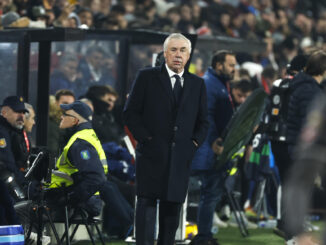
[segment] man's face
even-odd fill
[[[217,74],[222,75],[228,79],[228,80],[232,80],[234,77],[235,72],[236,60],[235,56],[231,55],[227,55],[226,54],[224,63],[219,63],[217,64],[215,69],[217,73]]]
[[[164,53],[165,60],[167,65],[170,69],[176,73],[178,73],[182,72],[190,56],[188,43],[186,40],[180,39],[170,39],[169,43],[168,41],[167,49]]]
[[[9,124],[18,129],[23,129],[25,118],[25,112],[16,112],[13,110],[8,106],[4,106],[1,111],[3,117],[7,120]]]
[[[105,102],[109,105],[108,108],[109,111],[112,111],[115,105],[117,98],[115,95],[111,94],[105,94],[104,96],[100,98],[101,100]]]
[[[92,53],[91,54],[87,59],[88,62],[96,69],[100,69],[102,65],[103,55],[102,53],[96,51]]]
[[[62,95],[57,102],[58,106],[60,106],[62,104],[70,104],[74,102],[75,100],[76,99],[72,96],[70,95]]]
[[[35,113],[33,109],[29,109],[29,117],[28,115],[25,119],[24,127],[25,131],[29,133],[32,132],[32,129],[35,124]]]
[[[243,103],[244,103],[248,96],[249,97],[251,93],[251,91],[249,92],[244,92],[241,90],[237,88],[233,88],[231,92],[234,100],[237,105],[239,105]]]
[[[67,63],[62,66],[61,70],[64,75],[68,80],[72,82],[76,80],[77,74],[77,69],[78,65],[77,62],[70,60],[72,61],[68,61]]]
[[[75,112],[72,110],[66,110],[68,111],[64,111],[62,116],[61,117],[61,121],[59,127],[59,128],[63,129],[68,128],[70,128],[74,126],[78,123],[78,119],[75,116]]]
[[[85,11],[83,12],[78,15],[80,19],[82,25],[83,24],[84,24],[88,26],[89,28],[92,27],[93,23],[93,17],[91,13],[87,11]]]

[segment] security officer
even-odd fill
[[[106,158],[100,142],[91,126],[92,112],[89,106],[79,100],[71,104],[61,104],[60,107],[64,110],[59,128],[64,129],[69,128],[73,130],[73,134],[70,138],[56,164],[57,170],[53,171],[50,188],[59,188],[65,186],[67,187],[68,199],[69,203],[74,205],[88,201],[100,188],[106,180],[104,169],[107,169]],[[48,197],[54,201],[61,193],[53,191]]]
[[[26,187],[27,183],[24,177],[24,169],[26,168],[26,164],[28,153],[25,141],[22,132],[24,124],[26,109],[22,97],[10,96],[4,99],[1,110],[0,123],[0,160],[1,178],[7,182],[9,190],[10,189],[9,185],[11,185],[16,182],[20,187]],[[12,196],[18,199],[23,198],[23,193],[17,196]],[[17,193],[11,189],[11,194]],[[8,179],[13,181],[7,181]]]

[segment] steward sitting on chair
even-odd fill
[[[64,200],[65,205],[67,200],[69,205],[76,206],[86,203],[85,209],[92,215],[98,215],[101,209],[101,202],[97,195],[91,198],[95,193],[97,193],[106,180],[104,169],[107,169],[106,157],[101,145],[91,125],[92,112],[88,105],[80,101],[77,101],[71,104],[59,105],[64,111],[61,120],[60,129],[71,128],[72,134],[62,153],[57,161],[56,166],[57,169],[52,172],[50,188],[57,188],[51,189],[46,194],[46,199],[51,202],[57,205],[64,204],[59,202]],[[65,187],[67,196],[63,200],[62,190],[60,187]]]

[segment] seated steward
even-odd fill
[[[67,187],[68,199],[69,203],[73,205],[86,202],[99,190],[106,180],[104,169],[107,169],[106,157],[101,145],[91,125],[92,112],[89,106],[79,100],[71,104],[63,104],[59,106],[64,110],[60,124],[60,128],[63,129],[69,128],[73,130],[73,134],[70,138],[56,164],[57,170],[52,172],[51,183],[50,188],[59,188],[64,186]],[[61,198],[62,201],[62,191],[56,191],[52,189],[51,191],[47,193],[47,198],[57,202]]]

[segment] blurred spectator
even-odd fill
[[[27,133],[31,133],[32,131],[32,129],[35,124],[35,112],[32,105],[25,102],[25,107],[28,111],[29,112],[25,114],[24,129]]]
[[[121,4],[123,5],[125,9],[125,13],[124,17],[127,22],[129,23],[135,20],[136,3],[135,0],[121,0]]]
[[[68,19],[70,14],[74,11],[76,6],[74,4],[70,4],[67,2],[66,2],[61,10],[60,14],[56,20],[54,22],[53,20],[53,25],[59,27],[72,27],[69,24],[69,19]]]
[[[59,124],[61,120],[62,112],[60,108],[60,104],[70,104],[75,101],[75,97],[73,91],[63,89],[56,92],[55,96],[50,95],[49,102],[49,119],[48,123],[47,142],[47,146],[49,151],[52,158],[57,157],[61,151],[60,147],[64,145],[65,141],[64,140],[64,131],[59,128]]]
[[[243,38],[251,40],[259,40],[259,39],[256,33],[256,18],[254,14],[250,12],[245,14],[244,15],[244,19],[242,25],[240,29],[240,34]]]
[[[116,83],[117,76],[116,61],[115,63],[116,59],[113,54],[105,53],[103,59],[102,64],[103,74],[103,78],[105,78],[105,84],[110,86],[115,87]]]
[[[157,14],[157,8],[154,2],[150,2],[147,6],[142,9],[137,9],[136,16],[136,18],[134,22],[129,23],[129,27],[132,28],[147,28],[156,29],[160,27],[160,19],[158,15]]]
[[[202,26],[203,25],[203,21],[202,10],[198,3],[196,2],[191,5],[192,10],[191,8],[192,16],[192,20],[191,20],[193,24],[196,29]]]
[[[262,72],[261,77],[261,84],[265,91],[265,92],[269,94],[271,89],[273,85],[273,82],[277,79],[278,75],[276,71],[271,66],[266,66]]]
[[[111,10],[111,14],[110,15],[114,17],[114,19],[118,21],[119,25],[119,29],[126,29],[128,25],[128,21],[125,18],[126,10],[124,6],[119,4],[117,5],[112,6]]]
[[[64,27],[77,28],[81,25],[81,24],[80,20],[77,14],[73,12],[71,12],[68,16],[68,20],[66,26]]]
[[[90,9],[93,14],[98,14],[101,10],[101,1],[99,0],[83,0],[80,5],[85,8],[86,8]]]
[[[163,20],[162,21],[163,25],[162,26],[163,31],[172,32],[178,30],[178,25],[181,18],[180,16],[180,12],[179,7],[173,7],[169,9],[168,9],[166,14],[166,18]]]
[[[53,26],[53,22],[54,22],[56,18],[55,14],[53,10],[45,10],[46,12],[47,18],[46,23],[47,27],[51,27]]]
[[[108,76],[108,71],[106,66],[103,65],[106,64],[103,59],[107,55],[103,48],[97,45],[94,45],[89,47],[86,51],[85,55],[80,61],[78,67],[78,71],[81,75],[81,78],[76,81],[78,85],[78,90],[75,90],[76,96],[84,95],[88,87],[95,84],[98,85],[112,84],[112,77]]]
[[[287,129],[287,134],[286,134],[288,146],[288,152],[292,161],[289,166],[288,170],[299,165],[292,160],[298,159],[298,156],[302,157],[302,154],[294,149],[299,150],[298,146],[299,135],[303,128],[305,121],[313,119],[318,125],[319,118],[307,118],[312,101],[322,94],[322,89],[320,84],[323,78],[326,74],[326,53],[323,51],[317,51],[309,57],[304,71],[297,74],[293,79],[290,85],[290,97],[288,107],[287,119],[286,123]],[[316,136],[314,130],[304,130],[305,134],[301,136],[305,143],[312,142]],[[301,219],[303,215],[299,207],[299,216],[291,218],[299,222],[294,226],[300,227],[303,223]],[[292,231],[285,232],[286,240],[290,240],[293,236],[298,235]],[[293,214],[290,209],[287,208],[284,212],[283,217],[287,218],[289,214]],[[295,201],[298,199],[291,194]],[[290,171],[286,174],[289,175]],[[307,205],[307,202],[303,203]]]
[[[103,29],[110,30],[119,30],[120,28],[119,22],[116,17],[115,15],[109,15],[103,23],[102,26]]]
[[[97,83],[101,81],[102,75],[102,62],[104,51],[101,47],[97,46],[93,46],[89,47],[86,52],[84,59],[82,59],[79,65],[79,68],[82,73],[83,77],[83,80],[88,82],[89,83]]]
[[[182,32],[189,33],[194,33],[195,31],[195,29],[192,22],[192,14],[190,5],[186,4],[182,4],[180,7],[180,20],[178,23],[178,30]]]
[[[81,23],[81,25],[84,25],[84,27],[82,28],[91,29],[93,28],[93,23],[94,23],[93,19],[93,15],[92,11],[88,8],[84,8],[82,7],[77,10],[77,13]]]
[[[293,149],[297,142],[297,138],[303,125],[303,123],[308,112],[307,110],[310,103],[322,90],[320,83],[321,83],[323,78],[326,74],[326,53],[323,51],[317,51],[310,56],[307,62],[306,67],[304,71],[296,75],[291,84],[291,91],[288,110],[287,121],[287,129],[288,150],[290,155],[293,160],[294,155]]]
[[[93,128],[101,142],[103,144],[107,142],[114,142],[118,144],[122,143],[122,138],[124,134],[122,128],[116,122],[112,111],[118,98],[118,94],[111,86],[99,85],[92,85],[88,90],[86,94],[86,98],[90,99],[92,102],[94,107],[93,122]]]
[[[50,94],[54,95],[59,89],[67,89],[73,91],[76,89],[77,70],[78,64],[78,59],[76,55],[71,53],[66,53],[61,56],[59,62],[59,67],[51,74],[50,83]]]
[[[112,3],[112,0],[101,0],[100,3],[101,1],[101,5],[100,12],[105,16],[107,16],[110,12],[111,7]]]
[[[234,81],[230,83],[231,90],[231,94],[232,100],[234,104],[235,108],[237,108],[249,97],[253,90],[253,89],[252,85],[250,81],[245,79],[243,79],[239,81]]]
[[[1,16],[1,25],[4,27],[8,27],[13,23],[19,19],[21,17],[15,12],[10,12]]]

